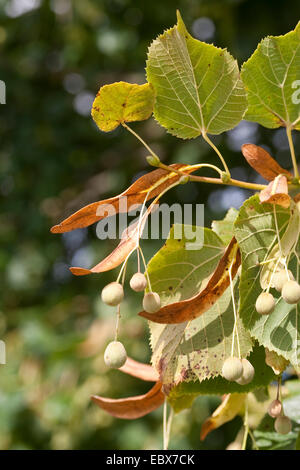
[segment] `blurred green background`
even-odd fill
[[[103,362],[103,349],[113,337],[115,319],[114,310],[101,303],[99,294],[106,283],[115,279],[116,272],[82,278],[73,277],[67,268],[71,265],[89,267],[106,256],[115,245],[114,241],[97,240],[95,226],[61,235],[50,235],[49,228],[85,204],[114,195],[122,191],[136,178],[148,170],[142,146],[121,128],[107,135],[97,129],[90,116],[91,103],[100,86],[119,80],[143,83],[146,52],[151,40],[176,22],[175,9],[179,8],[190,31],[198,38],[228,49],[241,63],[249,57],[263,36],[283,34],[294,28],[299,16],[299,1],[187,0],[142,1],[126,0],[0,0],[0,79],[6,82],[6,105],[0,105],[0,199],[1,203],[0,222],[0,339],[6,340],[8,364],[0,366],[0,449],[161,449],[162,409],[136,421],[124,421],[112,418],[90,401],[90,394],[121,397],[145,393],[151,386],[117,371],[108,371]],[[235,177],[260,181],[244,163],[239,146],[246,142],[263,144],[282,165],[289,166],[287,141],[282,130],[271,131],[243,121],[236,129],[214,139],[222,151]],[[233,439],[242,422],[238,418],[209,435],[203,444],[199,439],[201,423],[219,403],[219,397],[203,397],[194,402],[193,409],[175,417],[170,448],[183,449],[222,449]],[[152,119],[132,126],[153,146],[164,162],[218,162],[214,154],[201,139],[185,142],[168,135]],[[171,191],[165,200],[206,203],[206,224],[222,216],[231,205],[238,206],[249,193],[238,189],[190,184]],[[140,295],[131,295],[128,289],[122,316],[120,339],[124,342],[130,356],[143,362],[149,362],[150,352],[146,322],[137,317],[141,299]],[[143,241],[147,260],[163,242]],[[129,265],[129,274],[135,271],[134,259]]]

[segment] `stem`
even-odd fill
[[[124,128],[125,128],[137,138],[145,147],[151,154],[154,157],[159,159],[159,158],[156,153],[152,150],[144,140],[124,122],[122,124]]]
[[[170,435],[171,426],[174,413],[172,408],[171,410],[168,419],[167,418],[167,401],[166,398],[164,402],[163,415],[163,450],[168,450]]]
[[[114,340],[117,341],[118,337],[119,328],[120,316],[121,318],[120,311],[120,303],[117,307],[117,317],[115,331],[115,336]]]
[[[202,133],[202,135],[205,141],[212,147],[219,157],[224,167],[226,173],[230,178],[230,172],[228,167],[221,153],[218,149],[209,138],[206,133]]]
[[[295,178],[299,179],[299,175],[296,157],[295,155],[295,151],[292,136],[291,129],[290,125],[289,127],[286,127],[286,131],[290,149],[292,162],[293,163],[294,173]]]
[[[246,450],[247,440],[249,431],[248,414],[248,396],[246,397],[245,406],[245,410],[244,425],[245,429],[243,441],[242,446],[242,450]]]
[[[238,332],[237,323],[237,316],[235,300],[234,293],[232,277],[232,264],[231,264],[228,271],[230,280],[230,286],[232,301],[234,315],[234,319],[233,336],[232,340],[231,357],[233,357],[234,353],[234,342],[235,336],[236,334],[237,343],[237,347],[239,358],[241,358],[240,345]]]
[[[194,175],[189,175],[183,172],[168,165],[164,164],[160,161],[159,167],[168,171],[178,174],[182,176],[189,176],[190,181],[202,182],[207,183],[222,185],[226,185],[235,186],[252,190],[259,191],[265,189],[266,185],[245,182],[237,180],[230,178],[225,184],[221,179]],[[151,155],[159,160],[158,156],[142,138],[125,123],[122,123],[123,127],[125,128],[139,140],[145,147],[149,151]],[[222,156],[218,150],[206,135],[205,139],[212,147],[216,151],[223,163],[227,175],[230,176],[229,170]],[[198,165],[193,165],[194,168],[200,168],[204,166],[208,166],[208,164],[200,164]],[[221,172],[213,165],[210,166],[216,170],[216,171]]]

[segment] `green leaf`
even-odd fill
[[[92,105],[92,116],[98,127],[103,131],[108,132],[113,130],[122,123],[127,122],[140,121],[148,119],[151,115],[153,111],[155,97],[153,87],[147,83],[142,85],[132,84],[124,82],[118,82],[101,87]]]
[[[174,409],[177,412],[190,406],[193,400],[200,395],[221,395],[231,393],[245,393],[267,386],[272,381],[276,379],[276,377],[271,368],[266,365],[264,359],[264,348],[262,347],[255,346],[248,359],[251,362],[255,369],[255,375],[253,381],[246,385],[240,385],[235,382],[229,382],[220,376],[204,380],[205,381],[184,382],[173,388],[170,393],[168,399],[171,405]]]
[[[276,305],[274,311],[269,315],[261,315],[256,312],[255,303],[258,296],[267,283],[266,278],[270,280],[271,270],[275,268],[277,261],[271,261],[274,256],[280,256],[276,227],[277,225],[281,243],[281,254],[279,266],[282,266],[283,258],[287,259],[289,269],[293,272],[295,279],[299,279],[299,266],[297,260],[300,252],[299,239],[299,213],[296,205],[292,203],[290,208],[286,209],[279,206],[268,204],[260,204],[257,194],[246,201],[240,210],[239,215],[235,223],[235,236],[239,244],[242,256],[242,270],[240,286],[240,315],[245,326],[259,343],[290,361],[295,368],[299,369],[300,314],[298,305],[287,304],[276,290],[271,288],[270,292],[274,295]],[[293,226],[295,216],[298,221],[298,227]],[[295,246],[291,248],[293,242]]]
[[[229,244],[232,238],[233,234],[234,223],[238,214],[238,210],[234,208],[230,208],[225,217],[223,220],[215,220],[213,221],[211,226],[215,233],[217,233],[224,243],[225,245]]]
[[[282,126],[300,130],[300,104],[294,99],[297,92],[295,88],[296,82],[299,78],[300,62],[300,21],[295,29],[283,36],[274,37],[270,36],[263,39],[254,53],[247,62],[243,64],[241,75],[243,81],[247,92],[248,102],[248,109],[244,119],[257,122],[268,128],[275,128]]]
[[[150,322],[151,338],[151,344],[153,352],[152,361],[153,365],[159,373],[166,392],[181,381],[202,380],[219,375],[224,361],[231,353],[234,317],[230,287],[229,287],[216,303],[204,314],[192,321],[183,323],[166,325]],[[211,230],[207,228],[184,226],[195,231],[198,240],[204,235],[203,246],[197,250],[187,250],[185,246],[188,241],[183,234],[182,240],[174,239],[174,232],[183,227],[176,224],[171,230],[170,237],[162,248],[152,259],[149,263],[148,268],[152,289],[160,294],[163,305],[169,304],[192,297],[204,287],[208,279],[215,269],[224,252],[224,246],[219,237]],[[252,348],[252,342],[250,336],[245,330],[242,323],[238,320],[238,331],[242,357],[246,356]],[[237,344],[235,340],[234,351],[237,355]]]
[[[154,115],[158,122],[173,135],[182,138],[194,138],[202,134],[219,134],[236,126],[242,118],[246,108],[246,99],[244,87],[239,77],[238,64],[227,51],[197,40],[188,33],[181,17],[178,11],[178,24],[165,32],[152,42],[149,49],[146,69],[148,82],[152,84],[156,93],[156,101],[154,111]]]

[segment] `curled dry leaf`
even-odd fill
[[[251,167],[257,171],[264,178],[269,181],[272,181],[276,176],[281,175],[285,175],[289,179],[293,178],[292,174],[287,170],[283,169],[271,156],[265,149],[256,145],[252,144],[244,144],[241,148],[243,155]]]
[[[52,227],[51,230],[52,233],[63,233],[80,228],[84,228],[109,216],[114,215],[120,212],[122,213],[127,212],[129,208],[143,203],[148,192],[149,194],[147,200],[149,201],[180,179],[180,175],[168,171],[163,169],[158,169],[144,175],[138,179],[127,189],[122,193],[112,198],[92,203],[79,210],[67,218],[59,224]],[[176,170],[180,170],[188,174],[197,170],[192,165],[180,164],[173,164],[170,166]]]
[[[279,205],[285,208],[289,207],[291,202],[291,198],[288,193],[288,189],[287,178],[283,175],[278,175],[274,180],[269,183],[267,187],[260,192],[259,197],[261,203],[267,203]]]
[[[120,242],[116,248],[104,259],[99,263],[91,269],[87,269],[78,267],[71,267],[70,270],[73,274],[79,276],[86,275],[94,273],[99,273],[108,271],[115,268],[121,264],[127,257],[131,252],[137,248],[139,239],[142,233],[148,216],[152,210],[155,206],[150,205],[146,212],[144,213],[143,217],[132,224],[124,230]]]
[[[204,440],[209,433],[214,430],[218,428],[227,422],[231,421],[240,411],[245,401],[247,394],[242,394],[237,393],[226,395],[220,406],[215,410],[211,417],[205,420],[201,428],[200,436],[200,440]]]
[[[122,399],[113,399],[101,397],[96,395],[91,397],[94,402],[101,408],[113,416],[123,419],[136,419],[142,417],[161,406],[163,404],[165,397],[161,389],[161,382],[157,382],[145,395],[136,396]]]
[[[157,323],[170,324],[180,323],[192,320],[200,316],[213,306],[214,303],[222,296],[224,292],[230,284],[229,268],[232,264],[232,279],[235,277],[241,261],[239,248],[235,238],[232,239],[212,276],[209,281],[206,287],[195,296],[185,300],[167,305],[161,308],[157,313],[151,314],[144,311],[140,312],[139,315],[152,321]]]
[[[119,370],[134,377],[138,378],[145,381],[156,382],[158,381],[158,374],[150,364],[147,364],[141,363],[132,359],[132,358],[128,357],[124,365]]]

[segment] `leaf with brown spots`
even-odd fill
[[[143,204],[148,192],[147,201],[151,200],[180,179],[180,175],[168,171],[163,169],[158,169],[144,175],[135,181],[131,186],[118,196],[104,200],[92,203],[84,207],[73,214],[59,224],[52,227],[51,230],[52,233],[62,233],[77,229],[86,227],[103,219],[109,216],[120,212],[122,213],[126,212],[135,205]],[[188,174],[197,170],[194,166],[183,164],[174,164],[170,167]]]
[[[241,410],[244,404],[247,394],[230,394],[226,395],[221,404],[214,412],[210,418],[206,419],[202,425],[199,439],[203,441],[210,432],[235,418],[235,417]]]
[[[113,130],[123,123],[128,122],[140,121],[148,119],[151,115],[153,111],[155,99],[155,94],[152,86],[148,83],[141,85],[128,83],[123,81],[103,86],[100,88],[93,103],[91,115],[101,131],[108,132]]]
[[[129,357],[128,357],[124,365],[119,370],[134,377],[138,378],[145,381],[156,382],[158,381],[158,374],[150,364],[146,364],[136,361]]]
[[[163,307],[156,313],[151,314],[145,311],[140,312],[139,315],[154,322],[165,324],[170,324],[181,323],[193,320],[201,315],[211,308],[218,299],[222,296],[224,292],[230,284],[230,280],[228,271],[230,266],[232,265],[232,278],[234,278],[240,264],[240,252],[235,238],[233,238],[230,243],[208,283],[204,289],[194,296],[188,299],[170,304]]]
[[[161,389],[161,382],[157,382],[145,395],[136,396],[127,398],[115,399],[107,398],[95,395],[90,398],[101,408],[113,416],[122,419],[136,419],[144,416],[158,408],[164,403],[165,396]]]
[[[220,375],[224,360],[231,355],[234,321],[231,292],[229,287],[212,307],[203,314],[191,321],[174,324],[160,324],[149,321],[149,325],[151,334],[152,364],[163,384],[163,390],[167,395],[173,387],[182,382],[202,383]],[[198,226],[192,227],[196,240],[204,240],[197,250],[186,250],[186,242],[191,242],[190,230],[179,239],[180,234],[179,225],[172,228],[166,243],[150,261],[147,268],[153,290],[160,294],[162,306],[170,305],[193,297],[204,289],[224,254],[225,248],[223,243],[219,236],[210,229]],[[237,325],[241,353],[245,358],[252,348],[252,344],[250,336],[244,328],[242,323],[238,318]],[[237,296],[238,282],[234,280],[234,291]],[[237,344],[235,340],[234,345],[234,354],[238,354]]]
[[[244,144],[241,148],[243,155],[251,167],[255,170],[264,178],[269,181],[272,181],[276,176],[281,175],[285,175],[289,179],[293,178],[292,174],[287,170],[283,169],[271,156],[265,149],[259,146],[252,144]]]
[[[269,183],[267,187],[260,192],[259,197],[261,203],[265,203],[274,204],[287,208],[289,207],[291,202],[291,198],[288,193],[288,189],[287,178],[283,175],[278,175],[273,181]]]

